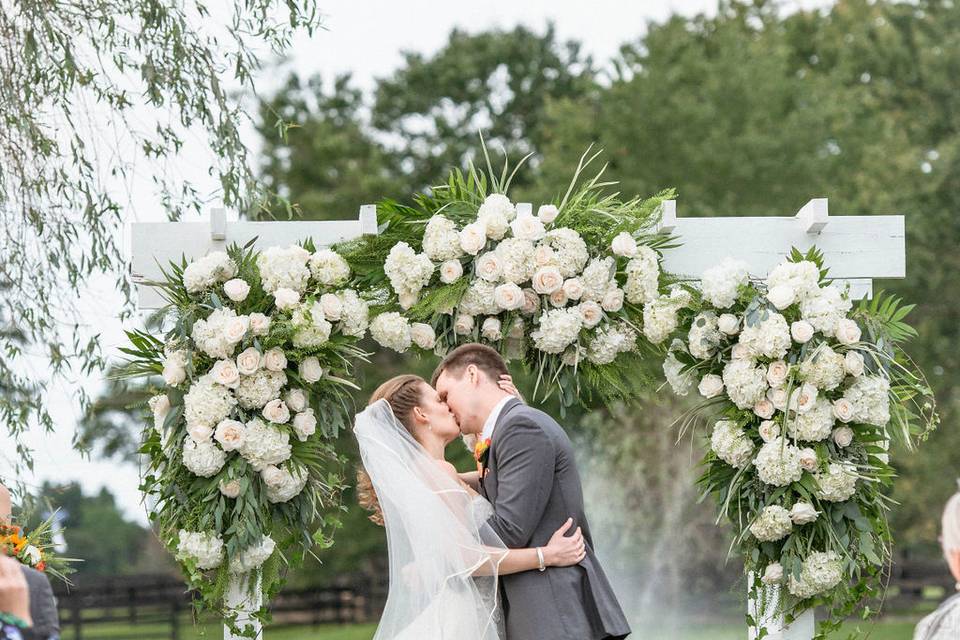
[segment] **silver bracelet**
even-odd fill
[[[538,570],[541,572],[545,571],[546,568],[545,563],[543,552],[541,547],[537,547],[536,549],[539,565]]]

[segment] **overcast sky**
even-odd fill
[[[621,44],[641,37],[649,21],[661,21],[673,13],[688,15],[715,11],[716,0],[647,0],[636,2],[597,0],[583,2],[535,0],[462,3],[428,0],[320,1],[325,27],[310,37],[299,37],[294,43],[289,65],[303,76],[319,73],[328,79],[349,70],[360,88],[371,89],[374,79],[390,74],[402,61],[402,51],[436,52],[446,41],[452,28],[475,32],[497,27],[509,30],[520,23],[541,32],[552,21],[561,40],[578,39],[599,64],[613,56]],[[128,517],[146,523],[146,514],[140,503],[136,466],[86,460],[73,451],[70,442],[76,427],[75,389],[67,384],[51,389],[50,406],[58,427],[54,435],[33,434],[27,439],[35,451],[35,473],[27,482],[35,487],[45,480],[62,481],[79,480],[88,494],[106,486],[114,493]],[[118,300],[109,279],[95,281],[88,303],[90,324],[100,330],[106,352],[114,354],[123,341],[123,327],[116,316],[119,309],[102,301]],[[155,202],[146,179],[136,189],[128,219],[144,221],[165,219],[161,207]],[[802,0],[784,3],[785,10],[826,6],[831,3],[821,0]],[[187,158],[185,173],[202,184],[206,172],[202,160],[192,166]],[[258,86],[261,92],[269,91],[270,78],[264,78]],[[0,436],[0,449],[10,451],[10,441]]]

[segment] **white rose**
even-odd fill
[[[228,319],[224,327],[223,332],[224,338],[231,343],[239,343],[244,337],[249,327],[249,318],[246,316],[236,316]]]
[[[272,348],[264,354],[263,360],[265,368],[272,371],[283,371],[287,365],[287,359],[281,348]]]
[[[723,333],[730,336],[735,335],[739,332],[740,323],[738,317],[732,314],[727,313],[719,315],[717,328]]]
[[[698,386],[698,390],[703,397],[712,398],[717,396],[724,390],[724,384],[722,379],[719,375],[711,374],[706,374],[701,380]]]
[[[812,324],[804,320],[792,322],[790,330],[793,340],[799,344],[803,344],[812,339],[815,330]]]
[[[778,424],[771,420],[763,420],[758,428],[759,435],[764,442],[769,442],[780,436],[780,428]]]
[[[498,307],[504,310],[517,310],[523,308],[525,303],[525,297],[522,289],[513,282],[500,284],[494,289],[494,300]]]
[[[619,288],[613,288],[605,294],[601,303],[602,308],[606,311],[612,313],[618,312],[622,309],[624,301],[624,291]]]
[[[853,430],[849,427],[843,426],[844,427],[839,427],[833,430],[832,437],[837,446],[843,448],[849,447],[853,440],[854,434]]]
[[[540,269],[535,273],[532,282],[532,286],[537,293],[544,295],[549,295],[561,289],[564,284],[564,279],[557,267],[548,266]]]
[[[587,328],[592,328],[599,324],[603,317],[603,312],[601,307],[596,301],[584,301],[577,306],[583,321],[583,325]]]
[[[455,318],[454,329],[458,335],[468,335],[473,330],[474,324],[474,320],[473,316],[465,314],[460,314]]]
[[[476,261],[476,275],[481,278],[490,282],[498,282],[503,272],[503,263],[498,254],[490,250],[478,257]]]
[[[521,309],[522,313],[529,315],[535,314],[540,308],[540,296],[532,289],[526,288],[522,290],[524,297],[524,302]]]
[[[799,458],[800,466],[805,470],[812,473],[817,467],[817,455],[814,449],[808,447],[799,450]]]
[[[486,225],[481,222],[474,222],[464,227],[459,234],[461,250],[471,255],[476,255],[482,250],[486,243],[487,239]]]
[[[546,234],[543,221],[538,217],[531,215],[518,215],[510,224],[514,237],[535,242],[541,240]]]
[[[245,300],[249,293],[250,289],[250,285],[242,279],[236,278],[226,281],[223,286],[224,291],[228,298],[233,301],[238,302]]]
[[[805,383],[799,388],[794,390],[790,395],[788,402],[788,408],[799,413],[806,413],[815,406],[818,395],[818,391],[816,387],[809,383]]]
[[[314,383],[320,380],[323,375],[324,371],[319,362],[318,357],[312,356],[304,359],[299,366],[299,373],[301,378],[308,383]]]
[[[731,349],[731,360],[752,360],[752,355],[750,349],[745,345],[737,342]]]
[[[240,493],[240,483],[237,479],[226,481],[222,480],[219,484],[219,490],[225,497],[233,499],[237,498]]]
[[[167,360],[164,365],[162,373],[162,376],[167,384],[171,386],[176,386],[185,380],[186,376],[186,369],[178,363],[170,360]]]
[[[779,310],[785,309],[795,302],[796,298],[796,294],[793,288],[787,285],[778,285],[769,289],[766,298]]]
[[[290,417],[290,413],[288,408],[284,401],[280,399],[274,399],[267,403],[262,410],[262,414],[268,421],[280,424],[286,423]]]
[[[773,388],[767,391],[767,397],[776,409],[782,411],[786,410],[788,399],[787,391],[783,388]]]
[[[312,410],[308,410],[296,414],[293,419],[292,426],[298,438],[301,442],[305,441],[316,432],[317,419]]]
[[[458,280],[463,274],[463,268],[461,262],[458,260],[447,260],[440,265],[440,279],[442,283],[450,284]]]
[[[404,292],[398,295],[398,301],[401,307],[406,310],[412,308],[417,302],[419,298],[417,293],[409,292]]]
[[[343,304],[340,298],[336,295],[332,293],[327,293],[320,296],[319,303],[320,307],[326,319],[332,322],[338,321],[342,318]]]
[[[223,360],[219,360],[212,366],[211,373],[215,382],[229,388],[234,388],[239,384],[240,378],[240,372],[236,363],[232,360],[227,359]]]
[[[293,309],[300,301],[300,293],[290,288],[281,287],[274,292],[275,304],[278,309],[283,310]]]
[[[554,265],[557,263],[556,254],[551,246],[547,244],[541,244],[536,246],[534,253],[534,262],[538,267]]]
[[[555,205],[549,204],[541,205],[538,209],[537,217],[545,224],[550,224],[557,218],[559,211]]]
[[[790,517],[794,524],[801,525],[813,522],[817,519],[819,514],[812,504],[805,502],[796,502],[790,510]]]
[[[252,334],[258,336],[266,335],[269,331],[270,323],[270,318],[264,314],[260,313],[252,313],[249,317],[249,326]]]
[[[566,305],[568,301],[568,297],[562,288],[553,292],[548,298],[552,306],[557,307],[562,307]]]
[[[580,300],[584,293],[584,286],[582,282],[579,278],[571,278],[564,281],[562,288],[564,292],[570,300]]]
[[[194,424],[187,428],[188,433],[190,436],[197,444],[201,444],[210,440],[213,434],[213,429],[207,425],[199,424]]]
[[[789,366],[784,360],[772,361],[768,366],[766,377],[770,386],[775,388],[780,387],[785,383],[789,373]]]
[[[255,347],[249,347],[239,354],[236,359],[236,363],[240,374],[245,375],[252,375],[261,367],[261,354]]]
[[[839,420],[845,423],[850,422],[854,417],[855,411],[854,406],[847,398],[840,398],[833,402],[833,415]]]
[[[865,363],[862,355],[855,351],[849,351],[845,354],[844,361],[844,368],[847,373],[852,376],[857,377],[861,376],[864,372]]]
[[[285,401],[287,405],[292,411],[299,412],[304,411],[307,405],[307,398],[306,394],[302,389],[294,388],[287,392],[285,396]]]
[[[772,417],[774,412],[775,408],[770,400],[763,398],[754,405],[753,412],[759,417],[766,420]]]
[[[850,345],[859,342],[861,338],[861,330],[854,320],[846,319],[842,319],[837,322],[835,336],[839,342],[845,345]]]
[[[218,424],[214,433],[214,437],[221,446],[224,451],[233,451],[238,449],[242,446],[245,436],[245,425],[241,422],[229,419],[225,419]]]
[[[410,329],[411,341],[421,348],[429,350],[434,348],[436,340],[436,335],[432,326],[425,323],[411,323]]]
[[[611,241],[611,250],[616,255],[626,257],[634,257],[637,253],[638,249],[636,241],[630,233],[626,232],[621,232]]]
[[[483,322],[481,326],[481,335],[485,338],[492,341],[500,340],[502,337],[502,329],[501,322],[498,318],[492,317],[488,317]]]
[[[782,582],[784,575],[784,570],[782,565],[778,562],[768,564],[761,579],[762,582],[767,585],[774,585],[779,584]]]
[[[262,480],[269,486],[276,487],[282,485],[285,479],[285,475],[281,469],[274,465],[267,465],[260,472]]]

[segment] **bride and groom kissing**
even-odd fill
[[[450,352],[435,370],[431,384],[416,375],[399,375],[380,385],[356,420],[354,429],[363,463],[357,487],[361,504],[375,512],[371,519],[385,526],[388,545],[390,583],[387,601],[374,640],[544,640],[596,640],[626,638],[631,629],[594,552],[573,445],[561,426],[547,414],[525,404],[514,387],[505,363],[498,351],[480,344],[465,344]],[[473,446],[479,470],[461,474],[443,457],[447,445],[460,437]]]

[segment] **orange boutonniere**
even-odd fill
[[[475,445],[474,450],[474,456],[477,463],[478,472],[482,475],[485,464],[488,456],[491,443],[491,438],[486,438],[488,439],[478,441]]]

